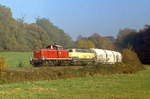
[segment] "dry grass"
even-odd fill
[[[6,62],[4,57],[0,57],[0,70],[6,69],[6,66],[7,68]]]
[[[93,77],[93,76],[101,74],[101,75],[118,74],[129,73],[133,73],[137,71],[137,69],[132,67],[131,65],[127,65],[122,63],[118,64],[112,65],[103,65],[99,64],[98,66],[92,66],[80,68],[68,67],[62,68],[64,67],[51,68],[51,67],[33,68],[22,69],[6,70],[2,70],[0,73],[1,76],[0,81],[2,83],[18,82],[31,81],[49,80],[60,79],[72,78],[81,77],[89,77],[89,76]]]
[[[137,70],[141,70],[145,68],[144,67],[138,57],[136,53],[133,51],[129,49],[125,49],[122,51],[123,59],[123,63],[126,64],[127,64],[127,66]]]

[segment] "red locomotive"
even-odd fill
[[[34,50],[33,53],[33,57],[35,58],[31,59],[30,63],[35,66],[41,66],[46,65],[50,66],[48,65],[52,66],[67,65],[69,65],[70,61],[71,63],[71,58],[69,58],[69,54],[68,50],[64,50],[62,46],[58,45],[50,45],[48,46],[44,49],[38,50]]]

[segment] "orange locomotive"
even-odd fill
[[[69,58],[69,54],[68,50],[64,50],[62,46],[58,45],[50,45],[44,49],[38,50],[34,50],[33,53],[33,57],[30,61],[31,64],[37,67],[38,66],[44,66],[42,65],[46,66],[44,65],[49,66],[56,66],[63,65],[67,65],[71,64],[72,61],[71,60],[73,59]]]

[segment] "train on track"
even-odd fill
[[[80,66],[95,65],[100,63],[101,64],[114,64],[118,62],[122,62],[122,56],[120,52],[113,51],[109,50],[99,49],[92,48],[88,49],[76,49],[78,48],[70,49],[63,49],[63,47],[59,45],[50,45],[45,48],[39,50],[37,49],[33,51],[33,56],[30,60],[30,62],[33,66],[37,67],[44,66]]]

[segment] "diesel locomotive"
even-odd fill
[[[33,51],[33,56],[30,60],[30,62],[33,66],[37,67],[42,66],[69,66],[78,65],[82,66],[89,65],[95,65],[100,63],[103,64],[115,64],[116,62],[120,62],[122,61],[122,57],[121,53],[115,51],[100,49],[90,48],[92,49],[76,49],[78,48],[70,49],[63,49],[63,47],[59,45],[50,45],[43,49],[37,49]]]

